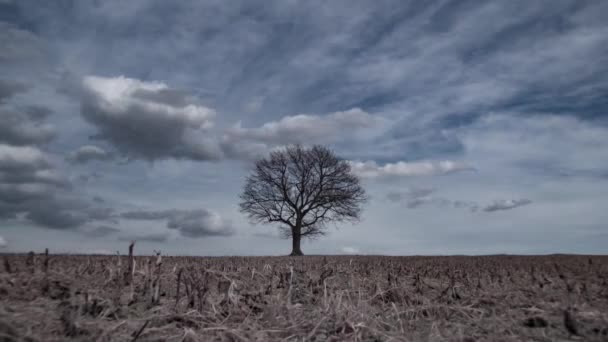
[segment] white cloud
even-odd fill
[[[483,163],[488,169],[493,170],[499,169],[506,170],[517,168],[528,169],[525,171],[544,172],[546,177],[559,173],[565,175],[588,175],[605,173],[608,168],[608,127],[581,120],[570,116],[546,115],[520,115],[516,113],[492,113],[470,126],[460,129],[458,134],[467,152],[467,158],[477,163]]]
[[[363,178],[398,177],[425,176],[436,175],[468,170],[473,170],[473,168],[465,163],[446,160],[444,161],[429,161],[407,162],[401,161],[394,163],[390,163],[380,166],[374,161],[350,161],[351,168],[354,173]]]
[[[243,128],[239,123],[227,131],[226,135],[231,140],[246,140],[273,145],[279,145],[299,143],[308,144],[325,143],[339,141],[357,134],[366,134],[365,130],[373,130],[386,124],[387,120],[378,116],[374,116],[358,108],[354,108],[346,111],[336,112],[325,115],[316,115],[302,114],[291,116],[286,116],[277,121],[268,122],[257,128]]]
[[[4,237],[0,236],[0,248],[5,248],[9,245],[8,244]]]

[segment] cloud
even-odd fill
[[[148,220],[152,221],[157,220],[165,220],[182,213],[182,211],[175,209],[170,210],[154,211],[145,211],[141,210],[135,211],[124,212],[120,214],[121,217],[126,219],[133,220]]]
[[[195,238],[209,236],[230,236],[235,234],[235,231],[230,224],[220,217],[218,214],[210,212],[206,210],[196,210],[198,211],[187,212],[171,217],[168,222],[168,228],[178,230],[183,236]]]
[[[97,203],[99,204],[107,202],[102,197],[98,196],[93,196],[92,200]]]
[[[39,226],[52,229],[65,230],[74,230],[92,222],[103,222],[118,223],[117,216],[112,208],[102,207],[97,206],[95,203],[86,201],[76,194],[53,194],[52,196],[39,200],[29,200],[22,205],[21,211],[26,212],[25,218]]]
[[[509,172],[525,172],[527,176],[541,176],[545,178],[590,176],[597,179],[608,170],[607,154],[608,140],[604,138],[608,133],[608,126],[599,122],[591,122],[570,116],[552,115],[525,115],[515,112],[496,112],[488,115],[469,126],[458,129],[458,135],[463,142],[470,156],[485,162],[489,170],[509,170]]]
[[[55,130],[53,125],[43,122],[50,114],[51,110],[48,108],[34,105],[20,106],[5,104],[6,101],[18,93],[25,92],[29,88],[20,83],[8,82],[0,79],[0,116],[2,124],[0,126],[0,143],[23,146],[33,144],[38,145],[50,142],[56,135]]]
[[[97,222],[106,222],[117,223],[117,216],[112,208],[101,207],[92,201],[84,200],[80,194],[76,194],[69,192],[64,192],[54,191],[49,196],[39,199],[29,198],[24,201],[22,206],[18,209],[26,213],[25,218],[35,224],[42,227],[63,230],[74,230],[88,223]]]
[[[56,191],[64,190],[69,188],[69,182],[62,176],[54,170],[47,157],[44,152],[35,147],[12,146],[3,144],[0,144],[0,205],[3,205],[5,209],[12,207],[15,214],[25,208],[20,206],[28,201],[47,199],[51,198]]]
[[[350,161],[351,168],[354,173],[363,178],[401,177],[422,176],[427,176],[445,174],[462,171],[470,170],[474,170],[473,168],[464,163],[445,160],[437,162],[431,161],[406,162],[401,161],[394,163],[387,163],[382,166],[378,165],[375,161]]]
[[[504,210],[508,210],[522,206],[532,203],[532,201],[528,199],[519,199],[517,200],[498,200],[491,204],[484,207],[482,211],[489,212]]]
[[[83,81],[84,94],[82,100],[81,114],[87,121],[95,126],[98,131],[95,138],[108,142],[124,155],[133,159],[155,160],[168,158],[202,160],[216,160],[222,157],[221,149],[210,136],[209,129],[213,126],[214,110],[193,102],[183,94],[160,82],[147,82],[125,77],[110,77],[86,76]]]
[[[281,117],[279,120],[267,122],[258,127],[247,128],[243,127],[240,121],[235,125],[225,130],[220,139],[220,144],[225,156],[229,158],[249,160],[257,158],[274,149],[291,144],[322,144],[339,143],[348,145],[361,141],[365,142],[382,131],[388,124],[389,120],[379,116],[372,115],[358,108],[353,108],[345,111],[333,112],[324,115],[302,114]]]
[[[402,191],[391,191],[386,195],[386,199],[392,202],[397,203],[405,202],[407,207],[411,209],[416,208],[431,201],[433,199],[428,196],[436,190],[429,188],[412,187]]]
[[[37,224],[48,228],[57,229],[71,229],[79,227],[88,221],[87,216],[83,213],[66,210],[65,209],[51,203],[45,203],[44,206],[30,208],[26,216],[26,218]]]
[[[478,211],[482,206],[476,202],[463,200],[456,200],[430,195],[436,191],[434,189],[413,187],[402,191],[392,191],[386,194],[386,199],[395,203],[405,203],[406,207],[410,209],[418,208],[424,205],[434,205],[435,207],[452,208],[458,208],[467,209],[474,212]],[[490,204],[483,206],[483,211],[490,212],[501,210],[507,210],[532,203],[532,201],[527,199],[519,200],[497,200]]]
[[[33,144],[38,145],[47,143],[55,138],[56,132],[54,126],[50,124],[41,122],[42,117],[41,114],[45,113],[43,108],[34,108],[23,109],[23,113],[3,108],[0,108],[0,116],[2,119],[2,125],[0,125],[0,143],[5,143],[13,145],[29,145]]]
[[[96,171],[94,171],[88,174],[81,174],[76,177],[76,180],[80,182],[81,183],[86,183],[90,182],[94,180],[98,180],[103,178],[103,174],[100,173]]]
[[[0,249],[5,248],[9,245],[8,244],[4,237],[0,236]]]
[[[98,226],[94,228],[86,231],[85,233],[90,236],[93,237],[103,237],[120,232],[121,230],[115,227],[107,226]]]
[[[118,215],[115,213],[113,208],[106,207],[102,207],[94,205],[88,204],[86,208],[82,210],[87,216],[89,220],[100,221],[106,221],[116,223],[118,223]]]
[[[0,144],[0,171],[25,172],[49,168],[50,166],[43,152],[37,148],[28,146],[26,147],[13,146],[4,144]]]
[[[24,66],[32,67],[39,63],[44,63],[45,57],[48,58],[46,51],[44,42],[37,36],[31,32],[17,27],[14,25],[0,21],[0,46],[4,46],[0,51],[0,63],[15,66]]]
[[[0,79],[0,104],[4,103],[8,99],[12,97],[16,94],[23,92],[28,89],[24,84],[16,82]]]
[[[387,120],[377,116],[373,116],[359,108],[355,108],[345,111],[331,113],[323,116],[302,114],[293,116],[286,116],[277,121],[268,122],[257,128],[242,128],[240,123],[228,130],[226,134],[230,140],[245,140],[273,145],[327,143],[354,136],[359,132],[369,129],[376,128],[385,124]]]
[[[440,198],[430,198],[422,204],[431,203],[429,204],[434,204],[439,207],[446,208],[466,209],[472,212],[477,212],[479,208],[479,204],[473,201],[459,200],[448,199],[439,197]],[[409,208],[414,208],[417,206],[409,206]]]
[[[136,235],[122,236],[117,239],[120,241],[141,241],[157,243],[162,243],[167,242],[169,238],[169,234],[165,233],[154,233],[152,234],[142,234]]]
[[[170,209],[172,210],[152,211],[139,211],[123,212],[121,215],[122,218],[133,220],[167,220],[167,228],[178,230],[182,236],[196,238],[210,236],[230,236],[236,233],[230,222],[224,219],[218,214],[205,209],[187,210]]]
[[[89,222],[98,221],[115,221],[113,209],[100,207],[95,204],[80,197],[78,193],[73,191],[72,184],[51,164],[49,155],[36,147],[30,146],[15,146],[0,144],[0,216],[7,218],[17,218],[18,214],[24,214],[23,218],[38,226],[55,229],[74,229]]]
[[[68,160],[73,163],[84,164],[90,161],[98,160],[99,161],[104,161],[112,159],[111,154],[107,152],[103,149],[99,147],[92,145],[86,145],[82,146],[68,156]]]
[[[13,146],[0,143],[0,217],[11,218],[16,218],[19,213],[27,212],[38,204],[52,200],[55,192],[67,189],[70,183],[55,171],[48,160],[47,155],[36,147],[22,146]]]
[[[0,86],[1,111],[18,118],[0,124],[0,137],[4,144],[36,147],[52,165],[25,172],[1,171],[0,217],[24,217],[31,208],[61,202],[61,211],[87,216],[82,207],[64,201],[64,196],[90,200],[96,190],[109,200],[98,207],[118,203],[151,203],[171,198],[180,203],[194,203],[204,191],[228,213],[244,171],[232,161],[202,165],[183,160],[173,161],[177,176],[159,177],[162,162],[149,163],[65,165],[61,158],[84,144],[95,144],[116,156],[142,160],[177,159],[211,160],[193,155],[194,146],[204,145],[220,158],[250,159],[290,140],[316,139],[329,145],[349,161],[374,161],[371,176],[388,182],[367,182],[371,194],[408,185],[440,190],[427,194],[395,194],[392,200],[417,210],[407,210],[409,230],[387,231],[403,220],[402,211],[382,212],[382,206],[370,205],[360,227],[352,232],[369,252],[375,243],[385,253],[402,253],[404,240],[415,242],[407,251],[446,253],[459,249],[466,252],[501,250],[542,252],[547,228],[568,231],[550,243],[553,249],[565,248],[582,252],[601,251],[600,239],[579,238],[577,216],[599,227],[607,220],[600,204],[606,203],[608,167],[606,128],[607,50],[606,2],[544,1],[522,6],[515,2],[489,2],[475,7],[460,1],[390,3],[392,11],[385,11],[379,3],[301,2],[278,2],[259,8],[238,2],[130,2],[118,9],[110,3],[72,6],[40,6],[28,1],[15,1],[7,8],[11,24],[0,23],[0,74],[4,80],[27,80],[27,91]],[[82,75],[124,76],[144,84],[116,101],[105,101],[105,91],[86,89],[76,101],[54,91],[64,72],[82,83]],[[202,103],[222,114],[209,120],[220,127],[194,128],[190,121],[169,122],[167,132],[154,131],[146,137],[147,126],[162,120],[155,117],[159,103],[174,110]],[[443,160],[467,163],[480,171],[443,177],[400,177],[381,169],[387,165]],[[206,252],[229,253],[281,248],[280,242],[258,239],[263,248],[236,237],[225,242],[179,240],[168,249],[197,252],[203,243]],[[513,212],[509,222],[487,215],[449,208],[477,205],[480,212],[495,199],[534,199],[523,215]],[[338,127],[331,113],[347,111],[357,107],[374,119],[383,117],[389,124]],[[25,107],[42,103],[55,113],[43,119],[29,120]],[[105,178],[85,185],[76,180],[79,174],[91,175],[94,167]],[[509,245],[514,225],[527,232],[527,239]],[[48,142],[38,131],[44,125],[53,126],[56,138]],[[340,236],[323,246],[325,252],[340,251]],[[81,242],[62,238],[56,241],[67,249]],[[154,80],[163,81],[164,89],[143,89]],[[71,190],[55,181],[62,178],[74,179]],[[98,112],[93,120],[85,118],[86,105]],[[327,135],[316,135],[306,124],[318,125]],[[129,118],[109,116],[109,112],[133,114]],[[231,135],[232,124],[241,120],[240,130]],[[409,238],[419,230],[422,242]],[[101,224],[86,222],[83,227],[95,227]],[[375,228],[388,230],[371,236]],[[116,108],[121,103],[136,110]],[[91,135],[101,140],[86,142]],[[173,127],[185,127],[184,134]],[[133,126],[134,134],[125,133]]]

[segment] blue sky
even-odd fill
[[[604,253],[608,240],[608,120],[608,3],[603,1],[300,1],[57,1],[1,0],[0,7],[0,247],[4,251],[51,250],[69,252],[109,252],[122,249],[134,238],[143,254],[158,248],[169,254],[235,255],[276,255],[289,253],[290,243],[277,238],[276,227],[250,224],[238,211],[238,197],[252,161],[272,149],[294,143],[327,145],[349,161],[371,197],[359,224],[333,226],[328,237],[302,246],[305,253],[324,254],[358,253],[383,254]]]

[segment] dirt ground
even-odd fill
[[[357,256],[252,257],[180,257],[76,256],[32,254],[28,255],[4,255],[0,272],[0,341],[568,341],[608,341],[608,256],[549,256],[409,257]]]

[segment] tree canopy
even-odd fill
[[[292,238],[293,244],[292,255],[302,255],[300,244],[301,238],[314,238],[325,234],[329,222],[359,221],[362,210],[362,205],[367,199],[365,191],[360,184],[360,180],[351,170],[350,163],[336,156],[328,147],[317,145],[307,148],[295,144],[273,152],[266,157],[256,161],[252,172],[247,178],[241,198],[240,209],[255,223],[277,223],[283,238]]]

